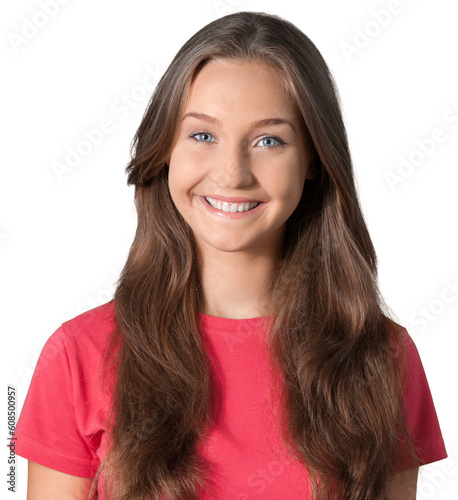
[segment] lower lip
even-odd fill
[[[250,210],[242,212],[235,212],[233,213],[229,212],[225,212],[216,208],[212,206],[206,201],[205,197],[199,196],[200,199],[206,208],[209,212],[223,218],[230,219],[239,219],[248,217],[258,212],[262,208],[265,203],[260,203],[254,208]]]

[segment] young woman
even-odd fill
[[[200,30],[181,48],[159,83],[135,137],[135,146],[128,170],[128,183],[134,185],[139,226],[113,300],[64,323],[49,339],[41,355],[17,428],[17,452],[29,460],[29,499],[98,498],[118,499],[329,499],[350,500],[415,499],[418,466],[447,457],[429,388],[418,353],[406,330],[390,319],[377,288],[375,254],[358,202],[346,136],[334,83],[325,62],[312,42],[292,24],[273,15],[245,11],[218,19]]]

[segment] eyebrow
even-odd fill
[[[267,118],[257,121],[253,122],[249,125],[253,129],[258,128],[263,126],[274,125],[286,124],[290,126],[296,134],[296,129],[292,123],[292,122],[284,118]],[[183,116],[182,122],[188,117],[192,117],[200,120],[209,122],[214,124],[218,126],[222,126],[222,122],[217,119],[213,117],[203,113],[190,112]]]

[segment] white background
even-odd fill
[[[458,487],[457,319],[458,289],[457,187],[458,91],[456,3],[451,0],[314,1],[268,0],[125,1],[53,0],[32,1],[4,2],[1,17],[1,135],[2,143],[0,231],[2,375],[2,434],[7,437],[6,404],[8,383],[17,386],[19,410],[22,405],[38,355],[45,341],[63,321],[109,300],[133,238],[136,222],[132,187],[127,187],[124,168],[128,161],[130,143],[147,104],[153,75],[160,76],[183,43],[196,31],[214,19],[239,10],[268,11],[292,21],[314,41],[331,68],[340,91],[364,213],[378,254],[380,285],[386,300],[418,346],[430,385],[450,458],[422,468],[419,499],[454,500]],[[57,162],[64,164],[70,149],[84,151],[79,164],[59,176],[53,167]],[[26,498],[26,461],[21,458],[18,466],[19,484],[16,495],[9,493],[8,498]],[[106,131],[98,134],[98,144],[84,148],[85,134],[101,127]],[[2,476],[0,496],[7,499],[6,477]],[[5,445],[2,462],[6,475],[7,449]],[[412,165],[400,167],[402,156]]]

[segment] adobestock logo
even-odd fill
[[[444,285],[438,297],[432,299],[425,305],[420,306],[409,316],[408,323],[408,329],[421,333],[425,332],[430,324],[434,322],[437,318],[450,308],[450,304],[456,303],[458,296],[458,278],[455,278],[454,282],[448,279],[444,280]]]
[[[452,454],[446,459],[439,462],[440,463],[429,464],[421,468],[418,484],[418,497],[412,497],[421,500],[428,500],[437,498],[437,493],[449,484],[450,484],[450,479],[455,477],[458,473],[458,468],[456,464],[456,456],[458,453],[458,442],[455,442],[452,448]],[[450,447],[447,446],[448,450],[450,454]]]
[[[415,147],[411,149],[408,153],[398,156],[398,164],[395,170],[386,170],[383,174],[390,189],[393,192],[410,177],[415,173],[417,169],[427,162],[430,157],[438,150],[440,145],[445,143],[449,139],[450,133],[445,129],[449,127],[451,132],[458,128],[458,102],[447,108],[442,114],[443,126],[434,128],[428,136],[420,138],[414,140]]]
[[[49,337],[47,341],[47,347],[46,351],[42,353],[40,363],[37,363],[40,356],[40,351],[35,347],[29,348],[30,352],[29,356],[30,362],[27,364],[20,363],[17,367],[18,372],[23,382],[24,386],[28,386],[32,378],[34,371],[38,371],[46,367],[48,362],[52,362],[57,355],[62,351],[62,337],[57,337],[59,340],[54,337]],[[85,312],[90,313],[95,313],[94,309],[112,300],[116,287],[120,272],[111,267],[110,272],[110,278],[107,284],[92,295],[87,296],[84,300],[76,305],[74,314],[79,315]],[[79,329],[71,329],[71,325],[66,325],[66,338],[79,334]]]
[[[76,307],[76,312],[78,315],[82,313],[97,307],[110,301],[113,299],[113,296],[116,289],[120,274],[120,272],[112,268],[110,271],[111,273],[111,278],[109,282],[106,287],[100,289],[93,295],[87,296],[84,301],[80,302]]]
[[[247,478],[246,483],[249,488],[248,492],[241,492],[236,495],[236,500],[250,500],[253,496],[254,491],[256,498],[261,498],[261,496],[266,490],[269,484],[273,483],[286,473],[289,474],[289,469],[294,463],[293,457],[289,455],[286,450],[280,450],[275,459],[268,462],[264,467],[260,467],[256,470]]]
[[[68,4],[70,0],[38,0],[38,3],[41,9],[32,14],[31,18],[21,17],[22,25],[20,29],[20,34],[12,32],[7,33],[7,37],[14,52],[18,53],[21,48],[29,43],[32,39],[36,37],[40,30],[47,26],[50,19],[55,17],[59,13],[61,6]]]
[[[8,237],[8,234],[3,232],[0,232],[0,246],[2,246],[6,241]]]
[[[253,338],[254,335],[258,335],[258,331],[257,328],[248,327],[244,322],[240,322],[237,326],[236,332],[232,333],[228,333],[223,336],[224,340],[226,344],[228,350],[231,354],[238,351],[239,348],[244,344],[247,339]]]
[[[340,47],[343,54],[348,63],[352,62],[353,58],[363,52],[372,42],[376,38],[386,29],[390,26],[395,16],[402,12],[404,7],[400,0],[390,0],[385,9],[375,10],[371,10],[370,14],[371,18],[361,27],[355,27],[354,30],[355,31],[352,42],[341,42]]]
[[[164,71],[158,67],[154,69],[149,66],[145,67],[145,74],[140,83],[133,86],[128,92],[124,92],[110,103],[110,107],[111,115],[101,118],[95,126],[88,128],[84,128],[81,132],[81,136],[71,145],[66,146],[64,156],[61,160],[55,160],[51,162],[51,167],[59,182],[63,182],[66,177],[82,164],[84,160],[97,150],[104,141],[106,136],[113,133],[115,131],[117,123],[123,121],[143,102],[147,101]]]
[[[213,0],[213,6],[218,16],[222,17],[223,16],[229,14],[234,13],[238,7],[242,4],[242,0]]]

